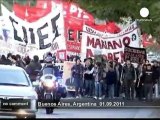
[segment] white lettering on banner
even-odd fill
[[[3,5],[1,5],[3,17],[4,15],[6,20],[10,23],[7,24],[10,24],[11,28],[10,28],[13,34],[14,44],[16,43],[26,45],[26,47],[31,45],[37,48],[42,51],[46,51],[45,52],[50,50],[53,52],[57,52],[58,50],[62,50],[66,49],[66,45],[61,43],[65,43],[64,30],[64,23],[62,10],[62,6],[59,6],[53,9],[51,13],[40,19],[35,22],[31,23],[24,21],[19,18],[12,13],[7,10]],[[56,47],[53,46],[57,45],[56,46]]]
[[[83,31],[83,32],[87,32],[86,33],[100,37],[103,39],[113,38],[122,36],[131,32],[136,29],[137,29],[137,22],[133,22],[132,24],[125,29],[120,32],[121,33],[115,34],[110,34],[112,33],[98,31],[89,26],[85,25],[87,26],[82,28],[84,28]]]
[[[124,47],[127,46],[139,48],[140,46],[139,41],[140,41],[139,37],[138,30],[136,23],[137,22],[133,22],[131,25],[126,28],[127,29],[122,30],[122,32],[118,34],[113,34],[101,32],[90,27],[86,25],[83,28],[84,31],[82,35],[82,43],[81,47],[82,59],[84,59],[87,57],[92,57],[96,54],[99,54],[104,55],[109,59],[115,59],[122,60],[124,56]]]
[[[77,6],[78,5],[71,4],[70,9],[70,13],[77,13],[77,17],[80,18],[86,18],[84,19],[90,18],[88,16],[84,15],[83,14],[84,10]]]

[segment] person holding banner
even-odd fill
[[[75,65],[71,68],[73,79],[74,77],[75,86],[75,90],[76,98],[78,98],[82,96],[83,84],[83,75],[84,67],[81,63],[81,60],[78,58],[77,57]],[[80,94],[79,92],[80,90]]]
[[[128,59],[126,62],[126,63],[123,67],[121,78],[121,84],[125,85],[124,86],[125,92],[125,99],[130,100],[130,99],[134,100],[134,93],[135,89],[136,77],[136,71],[133,65],[133,64],[130,63],[132,62]]]

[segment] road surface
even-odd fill
[[[54,113],[50,115],[45,114],[45,110],[44,109],[40,109],[37,114],[37,118],[160,118],[160,109],[135,109],[135,108],[133,109],[101,109],[69,109],[55,109]],[[16,118],[14,117],[0,116],[0,118]]]

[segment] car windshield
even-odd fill
[[[4,85],[15,86],[29,86],[29,82],[27,77],[24,71],[20,70],[0,70],[0,85]]]

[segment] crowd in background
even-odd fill
[[[5,54],[4,56],[3,54],[0,59],[0,64],[3,65],[8,65],[17,66],[22,68],[28,73],[31,80],[31,81],[35,81],[37,76],[37,73],[34,72],[34,70],[41,70],[42,68],[42,66],[39,60],[39,57],[35,55],[32,60],[29,56],[24,57],[24,58],[18,54],[17,55],[13,55],[10,53],[8,53],[6,58]]]
[[[138,98],[140,100],[152,100],[155,93],[155,84],[158,84],[160,87],[160,66],[159,62],[155,61],[154,60],[153,65],[147,60],[142,63],[140,63],[135,66],[128,60],[124,63],[123,64],[116,61],[111,61],[103,60],[99,62],[90,58],[84,60],[84,64],[82,64],[80,59],[78,56],[74,56],[75,57],[71,60],[75,61],[75,65],[71,68],[72,73],[71,78],[73,78],[75,87],[76,95],[75,97],[82,97],[80,96],[89,97],[93,97],[96,99],[101,99],[106,98],[113,99],[118,97],[122,97],[125,99],[129,100],[133,100]],[[12,55],[10,52],[7,56],[3,55],[1,56],[0,60],[0,64],[7,65],[13,65],[21,67],[26,70],[28,74],[29,74],[32,81],[36,80],[36,74],[33,73],[33,69],[36,69],[41,70],[42,66],[39,60],[39,56],[34,56],[33,60],[28,56],[23,58],[19,55]],[[56,59],[55,57],[55,61],[57,61]]]
[[[75,64],[72,68],[72,77],[74,78],[76,91],[76,96],[77,98],[82,96],[87,97],[93,97],[96,99],[101,99],[106,98],[113,99],[118,97],[122,97],[127,100],[133,100],[138,99],[140,100],[151,101],[153,100],[153,96],[155,92],[155,84],[159,85],[160,71],[160,64],[156,61],[155,60],[152,66],[148,60],[144,60],[143,64],[138,62],[136,66],[131,63],[129,59],[124,63],[123,64],[116,61],[105,61],[97,62],[94,60],[90,58],[89,58],[84,61],[85,65],[81,64],[81,63],[80,59],[76,59],[76,63]]]
[[[32,60],[29,56],[23,57],[20,55],[19,54],[15,55],[14,55],[10,53],[9,53],[5,56],[6,55],[1,55],[0,58],[0,64],[9,65],[15,65],[23,68],[27,66]],[[67,61],[75,61],[76,58],[80,58],[78,56],[74,55],[69,55],[71,56],[67,56]],[[65,60],[60,60],[56,59],[56,56],[52,55],[53,57],[54,63],[63,63],[64,61]]]
[[[7,65],[14,65],[24,68],[31,62],[31,58],[28,56],[27,56],[23,58],[18,54],[16,55],[14,55],[10,53],[8,53],[7,56],[3,55],[1,56],[0,60],[0,64]]]
[[[39,60],[39,57],[35,55],[32,59],[28,56],[24,57],[18,54],[16,55],[14,55],[10,53],[7,54],[7,56],[3,55],[0,56],[0,64],[5,65],[10,65],[17,66],[22,68],[28,73],[31,80],[31,81],[35,81],[37,76],[38,70],[39,72],[42,68],[42,63],[44,63],[44,61],[45,57],[49,55],[50,56],[53,58],[53,63],[61,63],[65,62],[62,60],[58,60],[55,55],[56,54],[53,54],[49,52],[45,53],[47,54],[44,54],[43,58],[44,58],[43,60]],[[67,60],[70,61],[74,61],[77,56],[70,56],[69,58],[69,55]],[[72,58],[73,57],[75,58]]]

